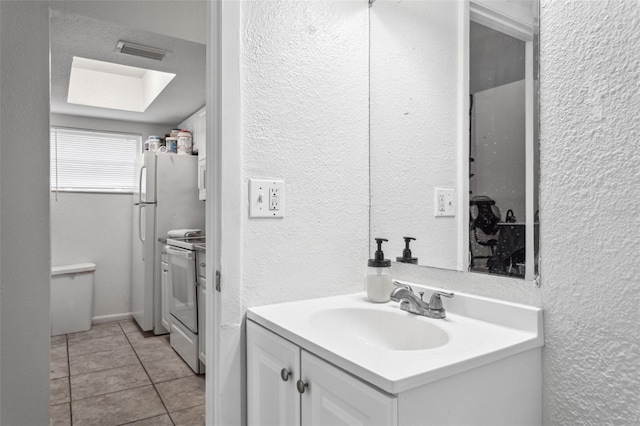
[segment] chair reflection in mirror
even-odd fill
[[[494,200],[487,196],[473,196],[470,201],[470,271],[485,272],[508,275],[523,276],[525,261],[525,228],[524,223],[518,223],[512,210],[508,210],[504,221],[501,220],[501,212]],[[487,259],[483,262],[479,261]]]
[[[501,218],[500,211],[494,200],[486,196],[473,196],[470,201],[470,251],[471,259],[470,264],[471,270],[478,271],[492,271],[498,242],[498,235],[499,229],[498,224]],[[487,259],[483,264],[475,261],[479,259]]]

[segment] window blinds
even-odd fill
[[[108,192],[132,192],[136,183],[137,173],[135,163],[136,156],[141,152],[141,135],[105,132],[57,127],[51,127],[50,136],[50,150],[51,154],[50,183],[52,190],[67,191]]]

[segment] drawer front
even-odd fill
[[[198,335],[193,334],[187,329],[180,324],[176,323],[172,323],[170,333],[170,342],[172,347],[190,367],[197,375],[199,372],[199,360]]]

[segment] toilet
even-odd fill
[[[51,323],[51,335],[53,336],[89,330],[91,326],[93,307],[94,273],[97,266],[93,263],[76,264],[52,267],[51,278],[51,297],[50,301]]]

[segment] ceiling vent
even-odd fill
[[[168,51],[138,44],[120,40],[117,45],[116,50],[121,53],[150,59],[159,60],[163,60],[168,52]]]

